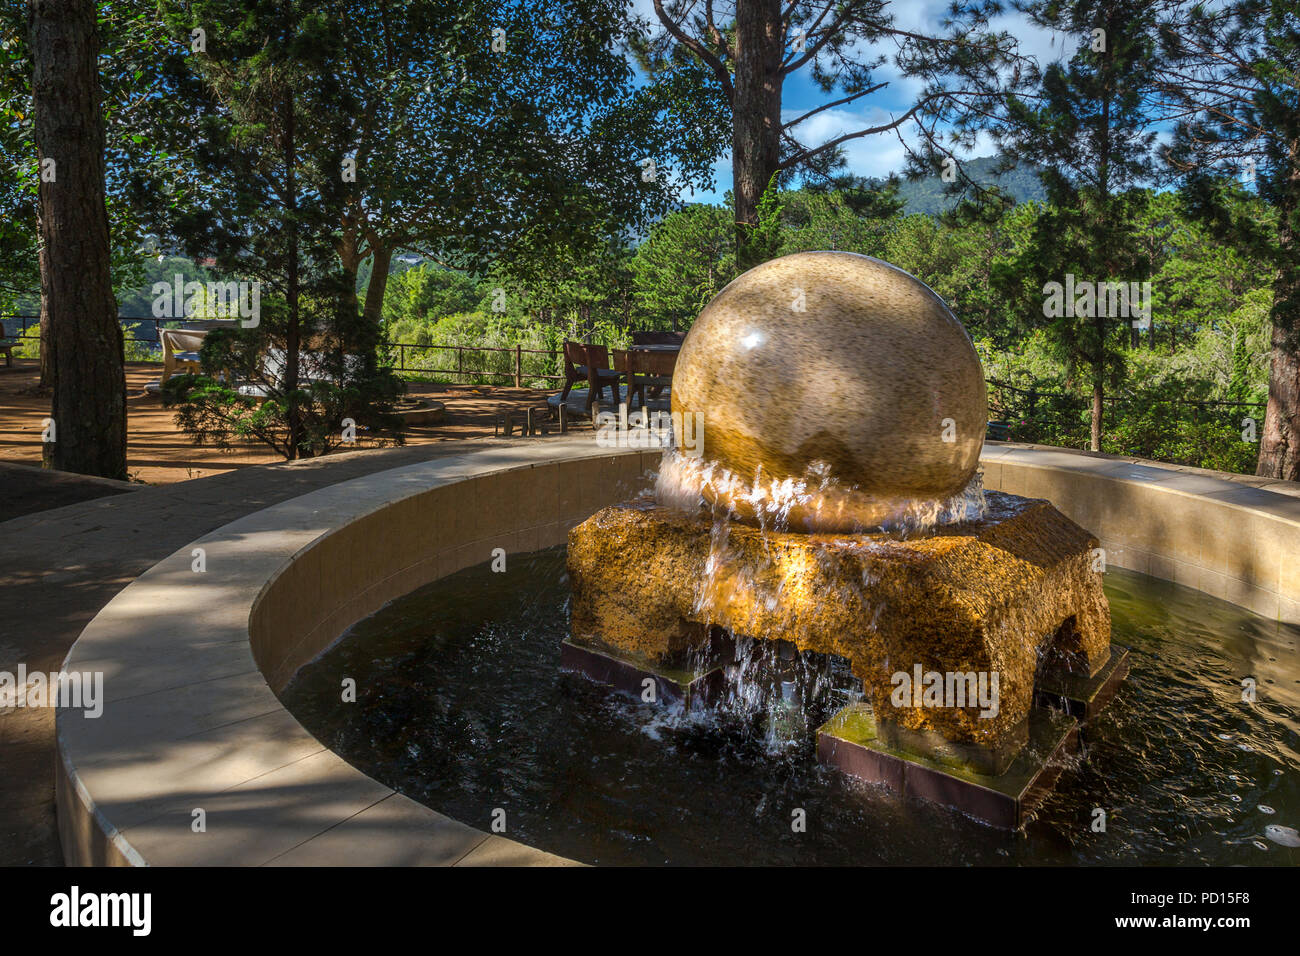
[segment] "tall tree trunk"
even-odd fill
[[[1272,328],[1272,353],[1270,367],[1269,394],[1256,475],[1300,482],[1300,335],[1296,334],[1294,323],[1290,329],[1275,317]]]
[[[1097,352],[1093,362],[1093,376],[1090,447],[1091,451],[1101,451],[1101,440],[1104,412],[1104,386],[1105,368],[1106,318],[1099,307],[1094,321],[1097,338]]]
[[[298,458],[302,438],[301,411],[298,398],[299,364],[301,344],[298,229],[297,218],[296,176],[295,107],[293,90],[285,92],[284,115],[285,142],[284,148],[286,194],[288,198],[286,233],[287,237],[286,300],[289,314],[283,387],[287,397],[286,415],[288,432],[287,458],[291,460]]]
[[[1296,261],[1296,233],[1297,201],[1300,196],[1300,144],[1292,144],[1292,167],[1279,210],[1279,240],[1282,264],[1274,283],[1274,302],[1272,312],[1271,356],[1268,401],[1256,475],[1300,482],[1300,265]]]
[[[1102,372],[1100,368],[1095,368],[1092,395],[1091,424],[1090,447],[1091,451],[1101,451],[1101,435],[1103,419],[1104,397],[1103,391]]]
[[[30,0],[28,22],[33,64],[33,101],[36,140],[42,173],[39,191],[40,264],[42,295],[43,370],[52,372],[54,442],[45,444],[44,461],[55,469],[126,480],[126,401],[123,343],[111,281],[110,236],[105,200],[105,138],[97,64],[96,5],[92,0]]]
[[[56,369],[54,361],[55,347],[48,311],[42,307],[38,323],[40,376],[39,381],[39,389],[44,390],[52,390],[57,379]]]
[[[781,69],[784,52],[784,37],[780,0],[743,0],[736,5],[736,21],[732,164],[736,227],[737,264],[741,272],[759,263],[761,254],[752,241],[753,232],[758,223],[758,203],[778,167],[780,156],[782,78]]]

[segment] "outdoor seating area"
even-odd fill
[[[631,332],[632,345],[625,349],[609,349],[601,344],[566,341],[563,347],[565,380],[563,389],[549,400],[552,409],[564,404],[569,414],[592,415],[594,407],[608,396],[612,409],[625,402],[636,409],[669,410],[667,394],[685,333],[650,331]],[[585,381],[586,388],[574,387]]]
[[[232,326],[229,322],[199,321],[178,329],[158,328],[158,335],[162,350],[163,369],[160,378],[146,384],[146,390],[151,394],[158,394],[163,384],[177,374],[197,374],[200,370],[200,351],[209,332],[215,328]],[[236,383],[236,390],[240,395],[262,401],[270,395],[265,383],[280,381],[283,375],[286,357],[283,348],[267,349],[261,364],[260,375],[262,381],[245,381]],[[329,368],[327,353],[329,342],[322,340],[308,342],[299,357],[299,382],[306,387],[316,381],[333,381],[335,377]],[[362,357],[350,355],[344,358],[345,367],[355,368]],[[229,373],[221,373],[224,378],[229,379]]]

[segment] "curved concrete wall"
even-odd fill
[[[571,526],[644,485],[658,453],[600,449],[588,438],[520,443],[382,472],[323,489],[233,522],[168,557],[123,590],[87,627],[65,661],[65,671],[103,671],[107,704],[98,720],[60,708],[57,798],[64,857],[70,864],[336,864],[559,863],[563,860],[449,819],[365,776],[311,737],[275,698],[292,675],[354,623],[396,597],[461,568],[487,561],[498,546],[513,554],[562,543]],[[1300,498],[1253,488],[1223,477],[1049,450],[989,445],[984,453],[985,487],[1053,500],[1064,512],[1100,536],[1110,563],[1196,587],[1273,618],[1300,623],[1300,578],[1293,562],[1300,545]],[[204,832],[194,831],[197,810],[203,810]],[[193,570],[200,548],[206,571]]]
[[[1300,485],[1281,481],[1271,484],[1287,493],[1252,486],[1233,476],[1059,450],[1006,445],[987,445],[982,458],[986,487],[1024,496],[1048,498],[1065,514],[1097,535],[1107,552],[1107,563],[1192,587],[1271,619],[1300,625]]]
[[[517,554],[564,542],[568,529],[599,509],[642,488],[658,454],[601,450],[588,438],[482,450],[346,481],[237,520],[194,542],[148,570],[110,602],[83,632],[64,663],[64,672],[104,672],[106,706],[98,720],[60,708],[56,789],[60,836],[66,863],[76,865],[556,864],[566,861],[444,817],[372,780],[329,751],[296,722],[275,696],[292,674],[354,623],[394,598],[460,568],[489,560],[495,547]],[[194,832],[198,810],[203,811],[204,832]],[[193,570],[200,548],[206,571]]]

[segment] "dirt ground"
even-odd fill
[[[128,363],[126,371],[128,399],[128,474],[132,481],[161,485],[228,472],[253,465],[270,464],[283,459],[261,445],[240,445],[228,451],[196,445],[174,425],[173,413],[162,406],[161,400],[145,391],[145,384],[160,377],[160,364]],[[444,424],[408,428],[405,441],[411,445],[493,435],[497,415],[510,408],[521,411],[531,405],[542,406],[549,392],[524,388],[447,385],[410,382],[410,395],[432,397],[446,405]],[[39,372],[37,361],[15,358],[13,368],[0,367],[0,461],[40,465],[42,420],[50,414],[50,399],[33,394]],[[366,448],[364,437],[348,451]]]

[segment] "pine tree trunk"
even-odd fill
[[[296,161],[294,93],[290,90],[285,93],[284,116],[285,143],[284,149],[286,193],[288,197],[287,226],[286,300],[289,314],[283,387],[286,396],[287,444],[286,454],[289,461],[298,458],[302,439],[301,413],[298,394],[301,341],[298,238],[295,165]]]
[[[1096,370],[1092,395],[1091,426],[1090,449],[1094,451],[1101,451],[1101,436],[1103,417],[1103,385],[1100,378],[1100,370]]]
[[[1098,308],[1098,314],[1094,321],[1098,352],[1093,362],[1093,377],[1090,449],[1095,452],[1101,451],[1101,441],[1104,411],[1104,390],[1106,330],[1106,317],[1102,314],[1102,310]]]
[[[39,381],[39,387],[43,390],[52,390],[57,379],[54,361],[55,348],[49,319],[48,310],[42,307],[38,323],[40,376]]]
[[[1279,210],[1279,242],[1282,252],[1282,264],[1274,284],[1274,303],[1272,313],[1271,357],[1268,401],[1257,469],[1257,476],[1300,481],[1300,264],[1296,263],[1296,237],[1294,227],[1297,198],[1300,194],[1300,168],[1294,165]],[[1294,146],[1291,153],[1294,160],[1300,153],[1300,146]]]
[[[758,224],[758,203],[780,162],[781,101],[784,34],[779,0],[746,0],[737,4],[736,21],[732,164],[736,225],[737,264],[741,272],[755,265],[761,257],[751,241],[753,230]]]
[[[100,107],[96,5],[90,0],[32,0],[27,13],[33,64],[33,106],[38,157],[44,174],[47,160],[53,160],[53,176],[42,175],[39,190],[42,356],[42,383],[51,385],[55,442],[44,447],[45,462],[56,469],[126,480],[126,396],[122,334],[112,289],[109,228],[105,200],[104,120]]]
[[[1272,354],[1270,368],[1269,394],[1257,470],[1257,476],[1300,481],[1300,340],[1294,329],[1288,330],[1275,318],[1272,329]]]

